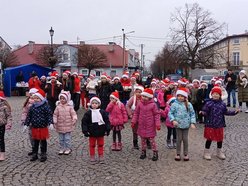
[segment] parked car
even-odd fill
[[[199,79],[201,81],[203,81],[209,84],[212,78],[216,76],[212,75],[201,75]]]
[[[178,74],[171,74],[167,75],[167,77],[168,78],[172,81],[177,82],[181,77],[182,79],[182,76]]]

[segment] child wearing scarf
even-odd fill
[[[90,160],[92,164],[96,163],[95,150],[96,145],[97,143],[99,162],[102,163],[104,162],[104,136],[106,135],[108,136],[110,132],[110,124],[109,119],[107,114],[104,110],[100,109],[101,102],[99,98],[97,97],[92,97],[89,104],[90,108],[83,116],[81,125],[82,127],[82,131],[85,136],[85,137],[89,137],[89,144]]]

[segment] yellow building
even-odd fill
[[[237,71],[243,69],[248,71],[248,32],[244,33],[246,34],[243,34],[228,36],[216,42],[211,45],[200,50],[200,53],[202,57],[210,59],[215,68],[219,70],[222,75],[228,68],[234,69],[232,70]]]

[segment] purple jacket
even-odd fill
[[[225,119],[224,115],[236,115],[235,111],[231,111],[227,110],[226,104],[221,100],[215,100],[211,99],[204,105],[202,109],[204,117],[205,116],[206,116],[206,120],[205,127],[214,128],[220,128],[225,127]]]
[[[156,135],[156,127],[159,126],[160,126],[160,112],[157,107],[153,99],[146,101],[141,100],[138,104],[134,112],[133,118],[132,119],[132,123],[138,124],[138,132],[137,130],[138,135],[145,138],[150,137],[155,137]]]

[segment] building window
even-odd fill
[[[240,64],[240,53],[238,52],[233,52],[233,65],[235,66],[239,66]]]
[[[240,42],[239,38],[234,38],[233,40],[233,44],[240,44]]]
[[[88,75],[88,70],[87,69],[83,69],[82,72],[82,74],[85,75],[83,76]]]
[[[100,74],[100,71],[94,71],[96,72],[96,76],[100,76],[101,72]]]
[[[112,77],[116,76],[116,70],[111,70],[110,73],[111,78]]]

